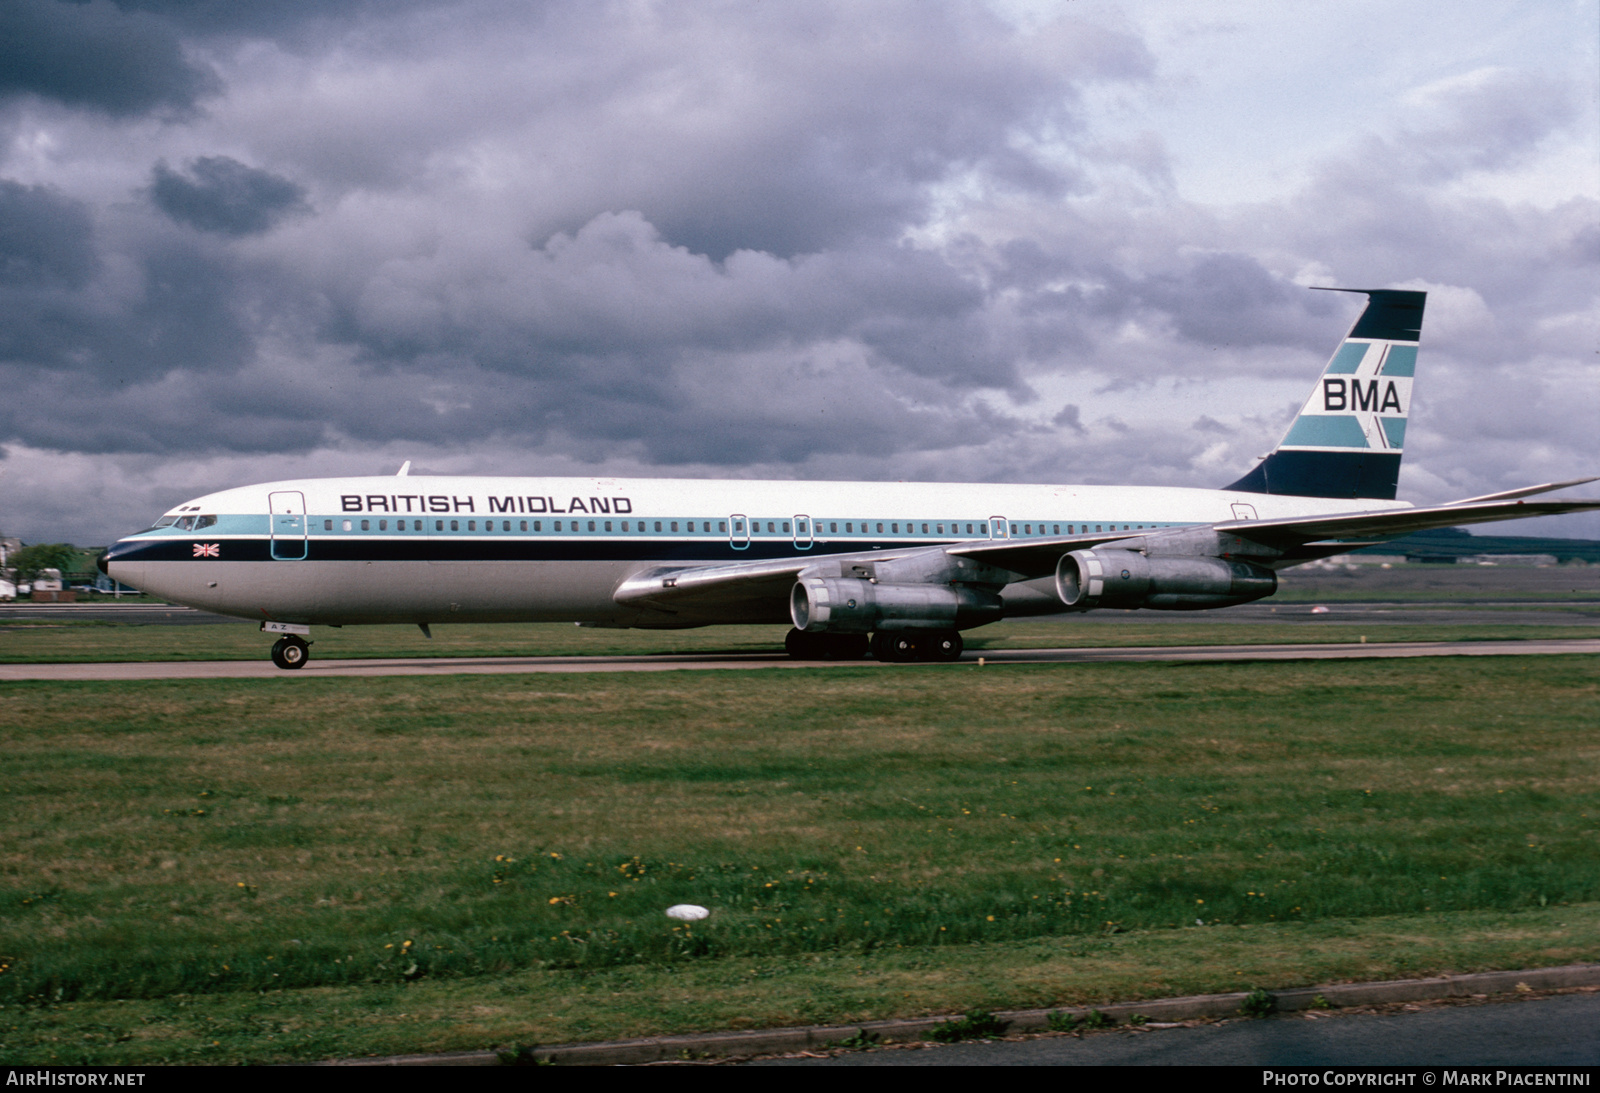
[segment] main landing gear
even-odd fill
[[[952,662],[959,659],[964,649],[964,642],[959,632],[934,630],[874,632],[871,642],[872,655],[877,659],[888,662],[934,661],[939,662]]]
[[[271,648],[271,658],[274,664],[281,669],[292,670],[302,668],[309,658],[309,643],[299,636],[291,634],[280,638]]]
[[[792,628],[786,636],[785,645],[786,651],[791,658],[802,660],[858,660],[867,654],[869,645],[868,638],[866,634],[811,634]]]
[[[786,637],[786,651],[791,658],[802,660],[856,660],[870,652],[875,659],[888,662],[935,661],[956,661],[962,654],[965,642],[957,631],[899,631],[874,633],[870,639],[865,634],[811,634],[792,628]]]

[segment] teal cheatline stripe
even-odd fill
[[[1367,351],[1368,343],[1356,343],[1346,342],[1341,347],[1329,364],[1326,370],[1326,374],[1352,374],[1356,372]]]
[[[1283,446],[1306,446],[1364,448],[1369,447],[1357,418],[1350,415],[1305,415],[1298,418],[1283,441]]]
[[[1380,419],[1390,448],[1398,450],[1403,448],[1404,439],[1406,428],[1406,418],[1382,417]]]
[[[1417,346],[1391,345],[1381,372],[1382,375],[1410,377],[1414,375],[1417,352]]]

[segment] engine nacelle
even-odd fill
[[[1084,611],[1098,607],[1170,610],[1194,610],[1243,604],[1271,595],[1278,586],[1275,572],[1262,566],[1210,556],[1149,556],[1133,551],[1110,549],[1072,551],[1059,560],[1054,581],[1058,597],[1069,607]]]
[[[963,630],[996,621],[1002,617],[1003,607],[1000,596],[966,586],[943,584],[881,584],[862,579],[802,577],[792,589],[790,611],[795,628],[806,633],[859,633],[900,630]]]

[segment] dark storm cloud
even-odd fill
[[[247,291],[237,271],[216,257],[179,243],[151,244],[135,257],[93,255],[86,215],[70,203],[28,190],[0,184],[0,236],[10,207],[19,202],[28,213],[51,208],[69,230],[46,242],[59,269],[53,280],[45,274],[0,282],[0,312],[8,317],[0,327],[0,388],[8,393],[0,408],[0,436],[8,441],[72,451],[193,450],[197,436],[228,447],[249,431],[251,421],[210,416],[194,380],[233,375],[253,357],[255,338],[238,313]],[[6,269],[41,269],[40,263],[20,264],[8,248]]]
[[[1079,405],[1074,404],[1066,404],[1052,419],[1052,423],[1055,427],[1068,429],[1080,436],[1086,435],[1086,430],[1081,421]]]
[[[1324,293],[1312,292],[1269,271],[1254,257],[1236,253],[1210,253],[1192,256],[1179,269],[1156,271],[1142,277],[1111,281],[1098,303],[1112,314],[1127,308],[1150,308],[1171,323],[1174,333],[1187,342],[1205,346],[1312,345],[1327,341],[1326,318],[1334,313],[1335,304]]]
[[[571,236],[560,234],[538,248],[458,251],[444,245],[426,258],[389,264],[363,285],[325,335],[359,344],[370,360],[412,360],[449,355],[471,360],[483,367],[531,377],[572,376],[575,362],[608,360],[609,382],[629,382],[646,391],[670,379],[670,361],[679,353],[747,351],[833,339],[854,339],[876,352],[882,362],[959,387],[1015,385],[1014,364],[990,345],[981,321],[985,296],[972,280],[936,255],[907,246],[871,245],[786,260],[742,250],[722,263],[667,242],[638,213],[602,214]]]
[[[1077,128],[1081,82],[1145,80],[1154,64],[1138,38],[1085,23],[1066,22],[1031,36],[1021,34],[977,3],[767,4],[729,3],[566,9],[532,26],[522,17],[533,75],[495,106],[500,116],[526,125],[530,169],[549,179],[553,197],[569,191],[570,217],[549,227],[570,232],[602,211],[637,210],[669,241],[719,260],[743,248],[789,257],[891,238],[927,217],[934,186],[960,176],[981,179],[986,186],[1054,196],[1079,184],[1074,166],[1047,160],[1033,151],[1039,140]],[[592,70],[567,74],[573,49],[601,58]]]
[[[439,6],[431,0],[275,0],[259,3],[241,3],[236,0],[111,0],[120,11],[146,13],[157,16],[188,34],[279,38],[294,41],[309,33],[325,30],[330,24],[347,23],[375,13],[390,16],[413,8]]]
[[[94,248],[92,219],[86,206],[42,186],[25,186],[12,180],[0,180],[0,284],[44,289],[81,287],[98,265]]]
[[[74,107],[86,107],[121,117],[159,110],[186,110],[220,87],[214,72],[185,58],[179,35],[165,20],[141,13],[120,10],[104,0],[83,3],[64,0],[6,0],[0,7],[0,95],[32,94]]]
[[[223,156],[197,158],[189,164],[185,174],[173,170],[164,162],[155,166],[150,191],[153,202],[173,220],[203,230],[237,237],[268,231],[287,215],[309,211],[304,189],[290,180]]]

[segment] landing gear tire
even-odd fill
[[[915,634],[909,631],[875,632],[871,639],[871,651],[874,658],[886,662],[909,662],[918,659],[919,655],[920,642]]]
[[[278,640],[271,648],[271,658],[274,664],[281,669],[294,670],[302,668],[309,658],[309,643],[295,635],[286,635]]]
[[[868,637],[863,634],[811,634],[792,628],[786,636],[785,647],[787,654],[792,658],[800,660],[848,660],[859,659],[868,652]]]
[[[922,658],[930,661],[953,662],[960,658],[964,649],[964,640],[957,631],[937,631],[925,635],[922,640],[920,650]]]
[[[822,659],[823,653],[821,646],[820,635],[806,633],[797,629],[791,629],[787,634],[785,640],[785,651],[789,657],[799,660],[807,660]]]
[[[869,637],[864,634],[839,634],[827,636],[824,656],[830,660],[858,660],[867,655],[869,648]]]

